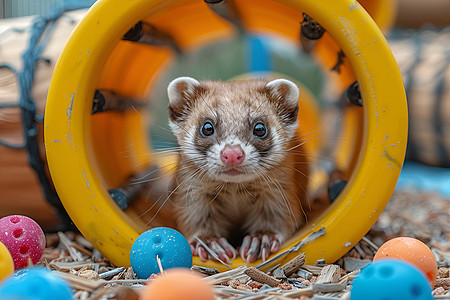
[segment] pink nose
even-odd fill
[[[241,147],[237,145],[226,145],[220,154],[220,157],[222,161],[225,165],[237,165],[241,164],[244,160],[245,156],[245,154]]]

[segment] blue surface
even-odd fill
[[[163,227],[158,227],[146,231],[139,236],[133,244],[130,253],[130,263],[133,269],[139,278],[144,279],[149,278],[152,274],[156,274],[160,272],[156,257],[157,256],[160,258],[163,270],[179,267],[184,268],[190,268],[192,265],[192,252],[189,243],[183,235],[174,229]]]
[[[427,191],[431,192],[432,191],[439,193],[442,197],[450,197],[450,168],[444,168],[432,167],[412,162],[406,162],[403,168],[396,186],[397,190],[407,189]]]
[[[269,43],[268,39],[262,36],[253,35],[249,37],[248,54],[248,72],[269,72],[273,70],[271,54],[267,43]]]
[[[397,260],[386,259],[379,260],[363,268],[360,274],[353,282],[350,300],[433,300],[431,288],[424,274],[412,265],[403,261]]]
[[[46,300],[50,299],[67,300],[73,300],[72,293],[70,286],[62,279],[46,269],[39,267],[31,267],[29,268],[25,268],[15,273],[15,275],[5,280],[0,286],[0,299],[5,300]]]

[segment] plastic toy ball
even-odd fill
[[[0,242],[0,281],[1,281],[7,276],[13,273],[14,271],[14,265],[13,260],[8,250],[4,244]]]
[[[355,279],[352,287],[350,300],[433,300],[431,288],[425,276],[421,271],[411,264],[401,260],[385,259],[373,263],[363,268],[359,276]]]
[[[28,266],[28,257],[32,260],[33,264],[36,264],[42,256],[45,246],[45,236],[39,225],[33,220],[25,216],[16,215],[0,218],[0,240],[8,249],[13,259],[15,269],[22,268]]]
[[[145,287],[142,291],[140,300],[177,300],[181,299],[186,300],[211,300],[215,299],[213,289],[206,281],[202,280],[201,276],[186,269],[171,269],[165,274],[159,277]]]
[[[159,258],[163,270],[171,268],[190,268],[192,265],[192,252],[189,244],[183,235],[174,229],[163,227],[157,227],[144,232],[137,238],[132,247],[130,253],[130,264],[135,272],[140,278],[145,279],[160,272],[157,257]]]
[[[16,299],[39,300],[57,299],[60,300],[72,300],[73,298],[70,286],[65,281],[44,268],[36,267],[22,269],[25,271],[5,280],[0,286],[0,299]]]
[[[374,257],[374,261],[385,258],[390,258],[404,260],[414,265],[427,275],[432,288],[434,286],[437,274],[437,262],[430,248],[422,242],[416,239],[408,237],[398,237],[388,241],[381,246]]]

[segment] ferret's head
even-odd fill
[[[231,82],[199,81],[189,77],[181,77],[172,81],[168,87],[169,107],[169,124],[178,141],[182,159],[195,166],[210,178],[227,182],[242,182],[265,176],[271,169],[280,166],[287,154],[289,144],[294,137],[297,124],[299,89],[294,83],[285,79],[277,79],[269,82],[264,80],[235,81]]]

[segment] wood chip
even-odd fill
[[[449,268],[441,267],[440,269],[439,267],[437,274],[437,278],[446,278],[450,277],[450,273]]]
[[[445,295],[446,291],[443,287],[439,287],[435,289],[434,294],[435,295]]]
[[[265,285],[261,283],[256,281],[252,281],[248,283],[246,283],[250,286],[255,289],[259,289],[258,290],[264,286]]]
[[[73,288],[85,291],[87,291],[91,292],[103,286],[105,281],[101,279],[97,280],[92,280],[84,278],[79,277],[71,274],[58,271],[54,271],[54,274],[60,277],[69,282],[69,283]]]
[[[286,276],[289,276],[298,270],[304,265],[305,261],[305,253],[301,253],[291,260],[284,265],[282,267]]]
[[[222,273],[215,269],[193,266],[192,269],[207,276],[204,280],[213,285],[218,300],[227,300],[236,298],[244,300],[255,300],[264,299],[275,300],[310,299],[314,300],[349,299],[351,283],[358,275],[361,268],[371,262],[375,249],[390,237],[385,231],[370,231],[367,238],[364,238],[336,263],[330,266],[321,261],[315,265],[304,265],[304,259],[303,254],[299,254],[285,264],[273,263],[269,271],[263,272],[255,268],[241,267]],[[82,300],[138,300],[136,291],[154,279],[138,279],[132,268],[116,268],[83,238],[79,235],[70,233],[53,234],[60,241],[58,248],[47,249],[39,264],[64,277],[74,289],[75,299]],[[446,248],[449,243],[445,240],[435,240],[430,242],[439,267],[436,283],[433,293],[435,299],[447,299],[450,288],[450,281],[448,268],[450,259],[448,251],[440,250]],[[395,224],[397,215],[393,215],[388,226],[382,227],[388,230],[396,230],[398,235],[405,228],[412,225],[405,222],[402,228]],[[108,280],[99,279],[100,275]],[[381,233],[382,239],[376,237]],[[416,228],[417,223],[410,228]]]
[[[124,274],[124,278],[125,280],[129,280],[138,279],[138,277],[132,268],[133,267],[128,267],[128,268]]]
[[[302,269],[304,269],[308,271],[314,275],[319,275],[321,272],[323,267],[316,266],[310,265],[304,265],[303,264]]]
[[[446,289],[450,289],[450,278],[437,278],[436,280],[435,287],[442,287]]]
[[[98,273],[92,270],[84,270],[80,272],[78,272],[77,276],[88,279],[97,280],[99,279],[99,277]]]
[[[256,268],[252,267],[250,267],[243,272],[254,280],[264,284],[266,284],[272,287],[275,287],[281,283],[281,280],[275,279],[274,277],[270,276]]]
[[[294,290],[292,292],[278,293],[270,292],[267,294],[272,295],[284,295],[285,297],[292,298],[296,298],[301,296],[312,297],[314,294],[312,287],[307,287],[309,288]]]
[[[345,271],[350,272],[360,269],[366,266],[372,262],[371,260],[365,260],[349,257],[345,257],[344,260],[344,267]]]
[[[85,255],[90,257],[91,255],[92,257],[92,251],[90,251],[86,249],[80,245],[75,242],[73,242],[72,241],[71,246],[75,248],[79,251]]]
[[[306,280],[302,280],[301,283],[302,285],[306,286],[310,286],[311,284],[311,282],[310,281],[305,279]]]
[[[325,265],[322,270],[320,274],[317,279],[316,283],[318,284],[329,283],[337,283],[339,280],[341,276],[341,270],[339,266],[337,265]]]
[[[360,270],[359,269],[349,273],[342,277],[341,278],[339,281],[339,283],[343,283],[341,284],[347,283],[347,282],[352,280],[355,279],[360,272]]]
[[[334,297],[322,295],[315,295],[310,299],[313,300],[337,300],[342,298],[340,298]]]
[[[232,279],[234,279],[238,278],[243,275],[248,276],[243,272],[248,268],[244,266],[243,266],[224,272],[220,273],[207,277],[204,278],[204,280],[213,285],[215,285],[225,283]]]
[[[217,269],[208,268],[200,266],[194,265],[191,268],[191,270],[198,272],[205,275],[209,276],[220,273]]]
[[[335,283],[314,283],[312,286],[313,291],[315,292],[328,293],[335,292],[339,292],[344,290],[346,286],[345,284]]]
[[[296,272],[298,276],[304,279],[308,280],[312,278],[313,276],[314,275],[310,272],[302,269],[300,269]]]
[[[230,280],[228,283],[229,286],[235,289],[248,292],[256,292],[256,290],[250,286],[246,284],[239,281],[240,280],[232,279],[234,280]]]
[[[87,249],[92,250],[94,249],[93,245],[85,238],[81,235],[77,235],[75,238],[76,243],[77,243]]]
[[[287,277],[285,273],[283,268],[281,267],[278,268],[273,271],[273,277],[277,279],[285,279]]]
[[[287,283],[282,283],[280,284],[276,287],[280,288],[284,290],[292,290],[292,288],[293,288],[291,284]]]
[[[68,236],[62,232],[58,232],[57,234],[60,240],[60,242],[66,249],[74,261],[83,261],[84,259],[81,253],[76,249],[72,246],[72,242]]]
[[[70,270],[78,270],[85,267],[90,268],[94,265],[93,261],[89,260],[72,262],[63,262],[52,260],[49,264],[49,266],[59,271],[66,271],[66,272]]]

